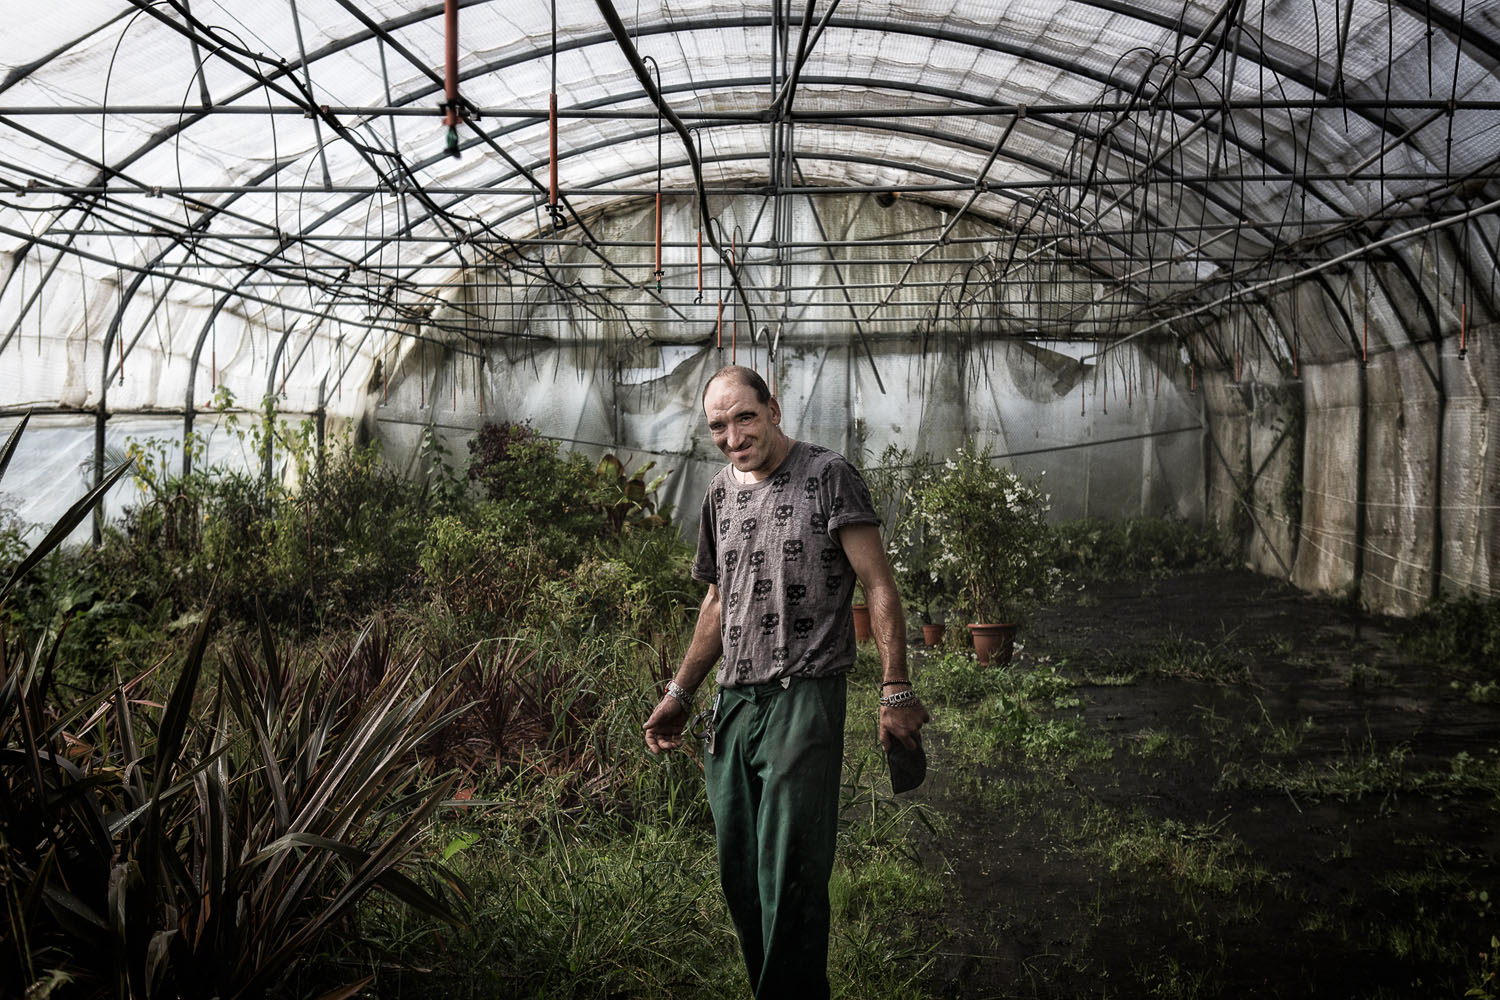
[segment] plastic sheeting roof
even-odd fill
[[[864,322],[910,325],[972,314],[984,295],[1026,300],[1048,260],[1092,276],[1119,308],[992,320],[989,334],[1113,340],[1174,323],[1350,255],[1409,254],[1413,270],[1493,288],[1500,145],[1500,0],[1095,0],[828,2],[729,5],[691,0],[621,6],[612,32],[602,2],[458,2],[456,157],[445,142],[445,4],[332,0],[274,2],[76,0],[10,6],[0,48],[0,407],[188,409],[201,405],[229,358],[302,409],[331,405],[393,337],[463,343],[539,332],[505,327],[476,295],[544,300],[663,339],[708,338],[718,309],[696,284],[700,204],[707,204],[706,260],[733,260],[749,315],[778,316],[810,281],[798,267],[842,259],[842,280],[860,287],[859,260],[953,262],[938,272],[911,265],[857,293]],[[906,231],[832,233],[807,224],[820,197],[894,195],[941,211],[935,224]],[[659,190],[666,205],[660,287],[651,223],[626,234],[600,220],[652,207]],[[702,203],[685,143],[656,105],[628,55],[633,50],[701,156]],[[560,230],[550,216],[549,94],[556,94]],[[715,218],[733,200],[761,199],[754,217]]]

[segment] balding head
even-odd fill
[[[706,400],[709,388],[721,380],[726,380],[733,384],[743,385],[754,391],[757,402],[763,405],[771,402],[771,394],[766,382],[757,372],[747,366],[729,365],[718,369],[706,382],[700,399],[700,403]]]

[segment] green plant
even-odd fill
[[[259,996],[282,978],[370,890],[378,888],[443,920],[458,919],[444,897],[459,887],[446,877],[422,885],[402,869],[452,782],[428,783],[415,767],[414,749],[448,720],[447,679],[422,689],[412,682],[418,660],[350,657],[342,669],[297,670],[275,651],[266,632],[258,656],[238,643],[205,712],[195,709],[208,630],[205,620],[185,652],[162,711],[155,711],[148,672],[71,706],[50,706],[44,698],[52,663],[8,645],[0,669],[0,738],[7,905],[17,934],[3,944],[16,959],[7,992],[17,993],[55,969],[83,995],[178,995]],[[384,676],[350,672],[353,665],[375,666]]]
[[[1113,652],[1109,659],[1113,673],[1135,673],[1162,678],[1200,681],[1223,684],[1244,682],[1250,678],[1250,670],[1233,638],[1233,632],[1226,632],[1217,643],[1209,643],[1173,629],[1165,637],[1154,644]]]
[[[936,536],[918,504],[918,498],[935,473],[928,455],[915,458],[906,450],[892,444],[881,453],[877,465],[862,470],[882,522],[884,539],[894,577],[905,604],[915,611],[923,623],[942,622],[958,591],[956,577],[940,567],[941,550]]]
[[[594,469],[593,501],[604,515],[607,537],[617,537],[630,528],[665,526],[669,518],[670,508],[657,512],[656,493],[670,473],[663,473],[648,482],[644,476],[655,466],[655,462],[648,462],[627,474],[624,464],[614,454],[605,454]]]
[[[1496,1000],[1500,995],[1500,936],[1491,935],[1489,945],[1489,950],[1478,953],[1479,965],[1472,975],[1472,984],[1463,996],[1481,1000]]]
[[[376,886],[443,919],[457,919],[447,901],[452,881],[419,883],[403,870],[423,828],[451,785],[426,781],[415,766],[417,745],[449,720],[450,672],[423,691],[411,683],[418,660],[351,655],[337,668],[298,672],[275,648],[263,618],[258,659],[243,642],[235,647],[206,706],[198,699],[212,614],[205,614],[175,661],[175,681],[161,676],[164,664],[78,699],[54,699],[58,636],[31,643],[10,620],[0,621],[0,884],[7,918],[0,933],[0,981],[7,996],[65,985],[74,996],[262,996],[361,898]],[[0,587],[0,603],[48,555],[127,470],[127,461],[70,509]],[[0,455],[2,473],[25,421]]]
[[[1222,534],[1211,527],[1196,526],[1180,519],[1139,517],[1114,520],[1091,519],[1063,522],[1056,527],[1058,565],[1069,575],[1086,578],[1113,579],[1141,576],[1159,576],[1169,572],[1213,568],[1226,568],[1233,564],[1232,547]]]
[[[1500,681],[1477,682],[1470,685],[1466,695],[1469,700],[1477,704],[1500,704]]]
[[[1182,735],[1168,730],[1149,728],[1136,733],[1133,738],[1133,751],[1144,757],[1162,755],[1180,759],[1187,759],[1191,749],[1187,741]]]
[[[1488,679],[1500,680],[1496,665],[1500,662],[1500,600],[1483,601],[1471,595],[1436,602],[1415,620],[1414,629],[1404,641],[1423,657],[1443,663],[1461,665],[1484,672]]]
[[[976,622],[1014,622],[1022,619],[1029,610],[1055,596],[1062,576],[1054,564],[1054,538],[1045,521],[1049,500],[1036,484],[1022,480],[1014,471],[993,464],[988,448],[978,451],[966,445],[920,486],[914,505],[938,543],[937,572],[953,574],[959,583],[958,608]]]

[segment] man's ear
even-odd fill
[[[772,397],[769,403],[769,411],[770,419],[773,425],[779,426],[782,415],[779,403],[775,397]]]

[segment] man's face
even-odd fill
[[[737,470],[759,480],[770,476],[786,455],[786,440],[779,427],[781,414],[774,398],[763,404],[759,402],[753,389],[728,378],[720,378],[710,385],[704,398],[704,409],[714,444],[726,455]]]

